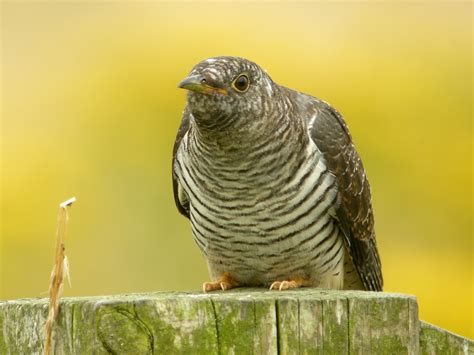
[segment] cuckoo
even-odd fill
[[[318,98],[289,89],[275,83],[261,67],[245,58],[223,56],[207,59],[197,64],[178,87],[188,90],[187,102],[173,149],[172,174],[174,197],[178,211],[190,220],[193,238],[207,261],[211,281],[203,284],[204,292],[229,289],[241,286],[265,286],[275,290],[284,290],[303,286],[336,289],[354,289],[381,291],[383,286],[380,259],[376,244],[370,187],[360,158],[354,147],[348,128],[341,115],[331,106]]]

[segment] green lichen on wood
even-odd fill
[[[297,299],[293,298],[284,298],[277,301],[275,305],[276,315],[278,318],[277,327],[278,335],[278,347],[280,351],[280,354],[289,354],[296,351],[299,351],[300,347],[299,303]]]
[[[255,354],[276,354],[278,349],[277,338],[277,321],[276,323],[277,316],[274,299],[265,299],[253,298],[254,308],[254,318],[255,326],[254,345],[253,349]]]
[[[381,299],[372,300],[369,306],[371,339],[371,348],[374,353],[379,354],[393,354],[416,353],[416,349],[409,348],[410,343],[409,338],[413,335],[409,333],[408,321],[409,319],[409,309],[407,299],[390,298],[379,300]]]
[[[462,338],[443,333],[437,328],[421,327],[421,344],[417,305],[414,297],[394,294],[307,289],[281,292],[258,289],[239,289],[207,294],[197,293],[158,293],[123,295],[89,298],[66,298],[61,300],[58,317],[53,330],[53,353],[64,354],[228,354],[278,354],[339,354],[343,353],[412,354],[455,353],[466,350],[472,354],[472,343]],[[47,299],[0,302],[0,353],[13,354],[21,353],[40,354],[43,348],[43,329],[47,312]]]
[[[6,354],[7,352],[7,344],[4,337],[0,335],[0,354]],[[3,331],[5,328],[4,317],[4,313],[3,309],[0,309],[0,334],[4,332]]]
[[[300,345],[299,349],[301,354],[323,354],[323,306],[321,301],[316,298],[308,296],[309,297],[302,297],[298,299],[299,307],[299,341]]]
[[[218,350],[215,321],[212,304],[208,298],[188,295],[184,296],[172,294],[168,296],[162,295],[154,299],[144,299],[137,302],[135,306],[135,310],[137,315],[149,328],[154,340],[154,353],[189,353],[192,351],[197,354],[216,354]]]
[[[348,340],[351,350],[356,354],[364,354],[371,351],[370,304],[371,300],[367,298],[362,298],[358,299],[354,298],[353,299],[349,299],[348,304],[349,319],[348,324]]]
[[[323,341],[323,348],[324,354],[345,354],[349,353],[348,330],[348,315],[347,311],[348,307],[347,298],[336,295],[331,295],[322,299]]]
[[[379,297],[373,297],[372,292],[348,299],[349,329],[349,346],[351,353],[360,354],[372,353],[383,354],[401,354],[405,353],[412,354],[417,354],[419,347],[419,331],[417,326],[418,320],[418,310],[416,306],[416,300],[412,297],[400,297],[396,295],[384,294]]]
[[[4,342],[8,350],[7,353],[34,354],[39,354],[43,351],[44,325],[46,321],[48,308],[47,303],[42,300],[32,299],[34,300],[22,301],[12,302],[6,303],[10,306],[6,309],[3,309],[4,318],[3,323],[4,328],[2,334],[3,338],[0,343]],[[13,352],[11,344],[15,344]]]
[[[474,354],[474,341],[467,339],[442,329],[425,322],[420,322],[421,329],[420,336],[420,346],[421,354],[427,355],[446,354],[463,354],[468,355]]]
[[[220,354],[249,354],[253,352],[256,335],[255,308],[254,303],[252,299],[242,298],[237,303],[233,299],[223,298],[211,299],[214,305],[217,322],[217,330]]]
[[[294,297],[282,298],[277,301],[279,318],[278,326],[279,332],[279,348],[281,354],[292,354],[296,351],[301,354],[315,354],[323,352],[323,341],[322,302],[319,298],[302,296],[302,297]]]
[[[99,308],[97,312],[97,324],[96,322],[97,335],[105,349],[111,353],[118,354],[125,354],[135,352],[141,354],[153,354],[153,344],[154,340],[152,335],[146,324],[139,319],[133,310],[126,307],[114,305],[104,305]]]

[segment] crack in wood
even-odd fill
[[[220,352],[220,342],[219,329],[218,318],[216,310],[215,304],[212,298],[210,298],[210,301],[213,312],[215,324],[216,337],[217,347],[218,350],[217,351],[218,355]]]
[[[136,310],[137,304],[135,303],[133,303],[133,308],[135,320],[145,328],[148,333],[150,342],[151,355],[154,355],[155,351],[155,341],[154,336],[152,331],[144,321],[142,321],[138,315],[137,308]]]
[[[275,312],[276,332],[276,343],[277,355],[281,354],[280,341],[281,332],[280,325],[279,303],[278,301],[279,300],[275,300]]]

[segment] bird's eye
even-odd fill
[[[245,74],[241,74],[233,81],[232,86],[234,89],[240,92],[244,92],[248,89],[249,85],[249,80],[247,75]]]

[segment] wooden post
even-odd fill
[[[348,354],[435,354],[439,353],[462,354],[474,354],[474,342],[419,321],[417,303],[415,297],[398,294],[307,289],[280,292],[257,289],[238,289],[230,291],[206,294],[198,293],[171,293],[167,292],[80,298],[65,298],[61,300],[53,336],[53,354],[224,354],[231,353],[240,354]],[[47,317],[48,305],[47,299],[27,299],[0,302],[0,354],[40,354],[44,347],[43,328]]]

